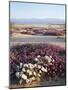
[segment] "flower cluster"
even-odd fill
[[[64,77],[65,79],[66,74],[65,76],[66,72],[66,69],[65,64],[66,66],[65,57],[65,49],[57,46],[47,44],[43,44],[35,45],[27,44],[25,45],[15,46],[10,49],[10,80],[11,78],[10,82],[11,81],[15,78],[16,82],[16,84],[18,80],[18,84],[23,84],[41,81],[46,80],[44,81],[48,80],[53,79],[51,80],[56,79],[56,81],[58,77],[62,78]]]

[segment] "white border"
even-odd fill
[[[8,1],[10,0],[0,0],[0,90],[8,90],[8,86],[9,76],[9,51],[8,53],[9,49],[9,11],[8,13],[9,9],[9,5]],[[63,4],[67,4],[68,6],[68,0],[25,0],[24,1],[35,2],[39,2],[52,3]],[[59,89],[65,90],[63,89],[67,90],[68,85],[67,83],[67,86],[63,86],[53,87],[47,87],[33,88],[27,88],[31,90],[32,90],[36,89],[34,90],[42,90],[40,89],[46,90],[44,89],[49,90],[47,89],[56,90],[61,90]],[[23,0],[15,0],[18,1],[23,1]],[[68,18],[67,21],[68,23]],[[68,31],[67,34],[68,36]],[[68,47],[67,50],[68,52]],[[68,43],[67,44],[68,46]],[[68,55],[67,56],[68,58]],[[68,61],[67,62],[68,64]],[[68,79],[67,80],[68,82]]]

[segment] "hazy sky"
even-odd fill
[[[35,18],[41,19],[52,18],[61,19],[65,19],[65,6],[64,5],[60,5],[48,4],[44,4],[30,3],[26,3],[14,2],[10,2],[10,19],[37,19]]]

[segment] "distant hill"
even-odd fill
[[[9,21],[11,22],[9,23],[22,24],[65,24],[65,21],[60,19],[13,19]]]

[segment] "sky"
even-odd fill
[[[45,4],[31,3],[25,3],[21,2],[23,3],[19,2],[10,2],[10,19],[45,19],[50,18],[61,19],[65,20],[65,5],[61,5],[49,4]]]

